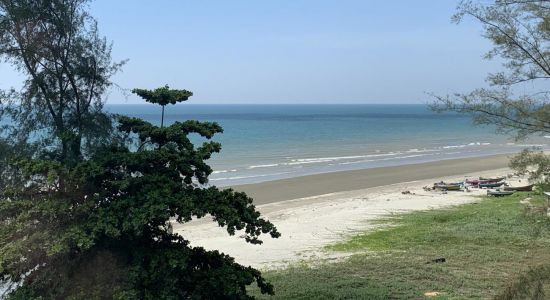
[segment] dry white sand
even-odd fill
[[[474,196],[486,194],[486,190],[474,189],[470,192],[450,191],[446,193],[422,190],[424,186],[431,186],[436,181],[461,181],[468,178],[504,176],[512,171],[506,168],[439,178],[401,183],[365,189],[335,193],[267,204],[258,206],[263,216],[273,222],[282,235],[279,239],[273,239],[266,235],[261,239],[265,242],[261,245],[247,244],[238,232],[235,236],[229,236],[226,231],[208,218],[191,222],[183,225],[178,224],[174,225],[174,231],[179,233],[191,242],[193,246],[201,246],[210,250],[216,249],[234,257],[238,263],[262,269],[272,269],[301,261],[312,262],[337,258],[347,255],[343,253],[336,253],[323,250],[323,247],[345,239],[355,233],[374,228],[372,221],[391,214],[453,206],[479,200]],[[401,194],[409,190],[412,194]]]

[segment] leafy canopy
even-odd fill
[[[457,14],[453,17],[455,22],[460,22],[466,17],[470,17],[482,24],[484,31],[483,35],[493,43],[493,49],[486,54],[487,59],[499,58],[503,60],[504,71],[487,75],[488,88],[480,88],[468,93],[460,93],[444,96],[433,95],[436,99],[432,106],[437,111],[452,111],[471,114],[475,124],[496,126],[498,132],[508,134],[517,139],[524,139],[532,135],[545,135],[550,133],[550,117],[549,92],[547,88],[547,81],[550,77],[550,1],[524,0],[496,0],[492,1],[460,1]]]
[[[146,101],[154,104],[158,104],[162,106],[169,104],[175,104],[179,102],[187,101],[189,97],[193,96],[192,92],[185,90],[180,90],[170,89],[168,85],[153,90],[139,89],[133,89],[132,92],[136,94],[142,98]]]

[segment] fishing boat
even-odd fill
[[[453,183],[445,183],[441,182],[439,183],[435,183],[433,187],[435,189],[446,190],[448,191],[455,190],[453,191],[460,190],[462,185],[461,184]]]
[[[438,183],[434,183],[434,185],[457,185],[459,186],[464,185],[464,182],[440,182]]]
[[[461,190],[461,186],[459,185],[437,185],[433,187],[436,189],[438,189],[450,191],[456,191]]]
[[[501,180],[495,181],[497,179],[489,180],[483,180],[475,179],[473,180],[466,180],[465,182],[468,184],[476,186],[480,184],[484,184],[493,183],[499,182]]]
[[[532,191],[534,185],[532,184],[530,185],[514,187],[508,186],[509,187],[504,187],[504,191],[520,191],[524,192],[528,191]]]
[[[472,180],[467,179],[464,181],[468,184],[475,185],[479,184],[479,180],[476,179]]]
[[[506,196],[514,194],[514,191],[487,191],[487,196],[493,196],[497,197],[502,196]]]
[[[503,180],[507,178],[505,177],[489,178],[483,177],[479,177],[479,181],[498,182]]]
[[[489,183],[481,183],[477,186],[480,188],[494,188],[502,186],[505,183],[503,182],[493,182]]]

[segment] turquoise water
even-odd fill
[[[214,170],[209,183],[222,186],[264,181],[320,173],[416,163],[448,159],[517,152],[524,148],[533,146],[546,148],[547,139],[542,137],[518,143],[496,134],[492,128],[472,126],[468,116],[453,114],[435,114],[423,105],[197,105],[181,104],[166,107],[165,124],[190,119],[218,122],[224,129],[224,133],[213,139],[222,143],[222,151],[209,161]],[[154,123],[160,124],[160,107],[145,104],[141,105],[111,105],[107,107],[110,111],[138,117]]]

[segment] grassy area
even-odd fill
[[[533,283],[532,277],[550,276],[550,268],[536,269],[550,265],[550,220],[543,209],[544,199],[539,195],[520,193],[512,196],[499,198],[481,198],[477,203],[446,209],[412,213],[390,217],[380,221],[386,228],[355,236],[345,242],[328,247],[328,251],[356,252],[353,256],[340,262],[293,266],[285,270],[266,272],[265,276],[274,284],[276,292],[274,297],[261,296],[254,290],[258,298],[277,299],[425,299],[424,292],[435,291],[441,293],[436,299],[471,299],[504,298],[515,299],[519,296],[513,293],[532,287],[527,283]],[[532,208],[519,202],[528,196],[532,198]],[[549,286],[541,284],[536,288],[548,290],[546,294],[550,296]],[[438,258],[446,258],[444,263],[430,262]]]

